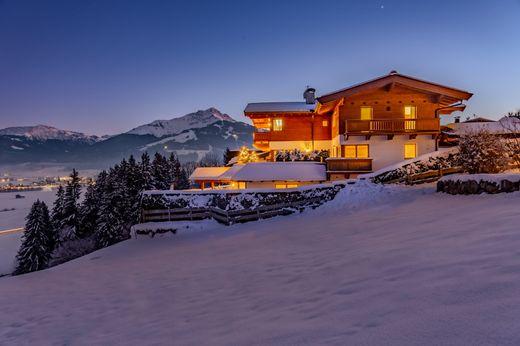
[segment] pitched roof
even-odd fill
[[[197,167],[190,176],[189,179],[193,181],[208,180],[213,180],[217,179],[224,173],[230,169],[230,167]]]
[[[446,98],[445,104],[450,104],[462,100],[468,100],[473,94],[466,91],[419,79],[409,76],[400,74],[393,70],[390,74],[386,75],[358,84],[323,95],[317,98],[319,102],[323,104],[368,90],[388,86],[392,86],[396,84],[431,93],[447,97]]]
[[[312,112],[315,110],[316,104],[308,104],[305,102],[264,102],[260,103],[248,103],[243,113],[252,113],[275,112],[285,112],[289,113],[291,112],[295,113],[308,112]]]

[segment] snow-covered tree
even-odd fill
[[[51,216],[51,220],[55,230],[56,230],[57,233],[61,228],[62,230],[64,219],[64,200],[65,192],[62,186],[60,185],[58,189],[56,194],[56,198],[53,204],[53,207]]]
[[[47,266],[55,246],[55,242],[53,229],[49,214],[49,211],[45,203],[37,200],[32,206],[30,211],[26,219],[27,220],[21,246],[16,257],[17,261],[17,267],[14,274],[21,274],[43,269]]]
[[[156,153],[152,162],[151,168],[152,182],[153,187],[158,190],[165,190],[169,189],[171,183],[170,178],[171,178],[170,173],[170,168],[169,164],[167,160],[164,156],[159,153]]]
[[[480,128],[479,130],[468,132],[461,136],[459,143],[459,156],[460,164],[465,171],[471,174],[482,173],[497,173],[502,171],[506,168],[508,161],[507,151],[503,141],[500,137]]]
[[[62,239],[67,240],[78,238],[80,216],[79,213],[79,201],[81,190],[80,180],[78,172],[74,169],[70,175],[70,180],[65,188],[63,212],[63,226],[61,230]]]
[[[141,185],[143,190],[150,190],[154,188],[152,184],[152,174],[150,158],[147,152],[146,152],[142,154],[140,164],[140,170],[139,168],[141,179]]]
[[[125,239],[125,233],[127,233],[124,226],[124,222],[122,214],[122,207],[121,202],[122,198],[119,189],[120,185],[117,180],[118,179],[117,174],[118,164],[110,172],[107,177],[101,195],[99,203],[98,222],[95,234],[97,246],[101,248],[112,245],[121,240]]]
[[[80,214],[79,230],[78,235],[80,238],[84,238],[92,234],[96,227],[98,215],[99,207],[99,198],[97,189],[96,184],[93,183],[88,185],[85,194],[83,202],[82,202],[79,210]]]
[[[231,158],[232,160],[234,156],[235,156],[232,151],[228,148],[227,147],[223,155],[223,164],[226,165],[230,162]]]

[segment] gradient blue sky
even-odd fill
[[[46,124],[62,128],[96,134],[111,134],[124,131],[156,119],[168,119],[196,110],[214,106],[240,120],[245,120],[242,112],[247,102],[272,101],[299,101],[305,85],[312,85],[321,94],[385,74],[394,68],[402,73],[468,90],[476,95],[469,101],[465,115],[477,114],[494,118],[520,108],[520,0],[480,1],[236,1],[90,1],[0,0],[0,127],[20,125]]]

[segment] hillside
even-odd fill
[[[453,196],[434,193],[432,187],[385,187],[358,183],[342,193],[333,201],[315,210],[259,222],[226,227],[208,222],[193,223],[191,229],[171,237],[133,239],[54,268],[22,276],[0,278],[0,337],[3,344],[122,344],[192,344],[228,345],[233,344],[302,344],[371,345],[375,344],[414,345],[475,345],[520,344],[520,333],[516,319],[520,312],[520,284],[518,280],[520,237],[517,225],[520,221],[518,211],[519,193],[479,196]]]

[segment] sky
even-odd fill
[[[480,1],[389,1],[305,1],[248,1],[197,1],[35,0],[0,0],[0,127],[44,124],[97,135],[120,133],[157,119],[168,119],[213,106],[244,122],[243,109],[248,102],[277,101],[300,101],[306,85],[315,86],[318,95],[365,81],[396,70],[401,73],[466,90],[475,93],[462,117],[477,115],[497,119],[508,112],[520,109],[520,0]]]

